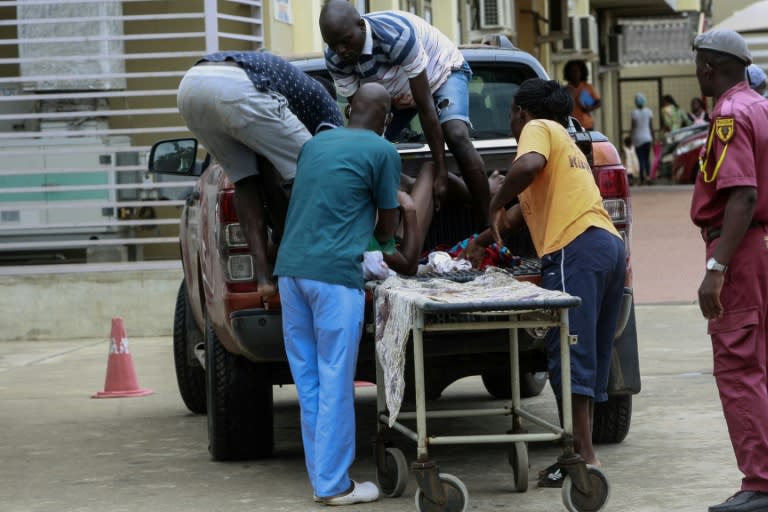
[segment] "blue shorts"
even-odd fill
[[[455,120],[460,120],[471,126],[469,115],[469,90],[468,85],[473,73],[469,65],[465,62],[461,68],[452,72],[442,86],[433,93],[433,97],[439,121],[441,125],[448,121]],[[414,107],[400,110],[393,110],[393,118],[385,134],[386,138],[390,140],[400,135],[401,131],[410,124],[411,120],[418,114],[418,110]]]
[[[581,306],[569,310],[570,334],[577,336],[577,343],[571,346],[571,393],[593,398],[597,403],[608,400],[607,390],[615,331],[622,301],[626,269],[626,257],[624,241],[603,229],[591,227],[564,248],[542,257],[542,275],[541,288],[563,291],[581,298]],[[561,388],[560,344],[558,329],[551,329],[547,336],[548,367],[551,386],[559,399],[562,395]]]

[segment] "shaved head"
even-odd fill
[[[322,7],[319,20],[321,29],[325,26],[333,28],[340,23],[345,23],[351,20],[354,24],[360,19],[360,15],[354,6],[346,0],[328,0]]]
[[[378,133],[383,133],[387,123],[387,119],[391,106],[391,97],[388,91],[381,85],[377,83],[363,83],[354,96],[351,106],[349,123],[349,127],[356,128],[370,129]]]
[[[345,0],[329,0],[323,7],[320,13],[319,24],[323,39],[331,51],[337,54],[345,63],[352,64],[357,62],[364,46],[366,35],[366,24],[354,6]]]

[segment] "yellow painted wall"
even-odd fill
[[[712,21],[713,25],[716,25],[737,11],[755,3],[755,0],[714,0],[712,3]]]
[[[444,0],[433,0],[432,19],[433,25],[454,42],[459,43],[461,38],[457,21],[460,15],[457,3],[454,1],[448,2]],[[434,7],[439,3],[439,8]]]
[[[265,48],[278,55],[286,56],[294,53],[294,40],[295,24],[297,20],[297,2],[292,2],[293,18],[294,24],[288,24],[275,19],[272,0],[267,0],[263,2],[263,8],[264,12],[263,16],[265,35],[264,44]]]

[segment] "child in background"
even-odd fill
[[[635,148],[632,142],[632,136],[626,136],[623,140],[623,161],[627,174],[630,186],[635,184],[636,177],[639,173],[639,162]]]

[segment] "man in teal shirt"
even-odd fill
[[[300,402],[302,435],[307,469],[313,488],[315,501],[332,505],[344,505],[377,500],[378,488],[372,482],[356,483],[349,478],[349,469],[355,458],[354,378],[364,315],[364,300],[362,260],[372,236],[383,246],[391,245],[396,227],[397,198],[401,167],[399,155],[393,145],[381,136],[388,124],[391,97],[381,85],[371,83],[362,86],[353,100],[348,127],[321,132],[306,143],[300,153],[285,225],[274,272],[278,277],[286,352]]]

